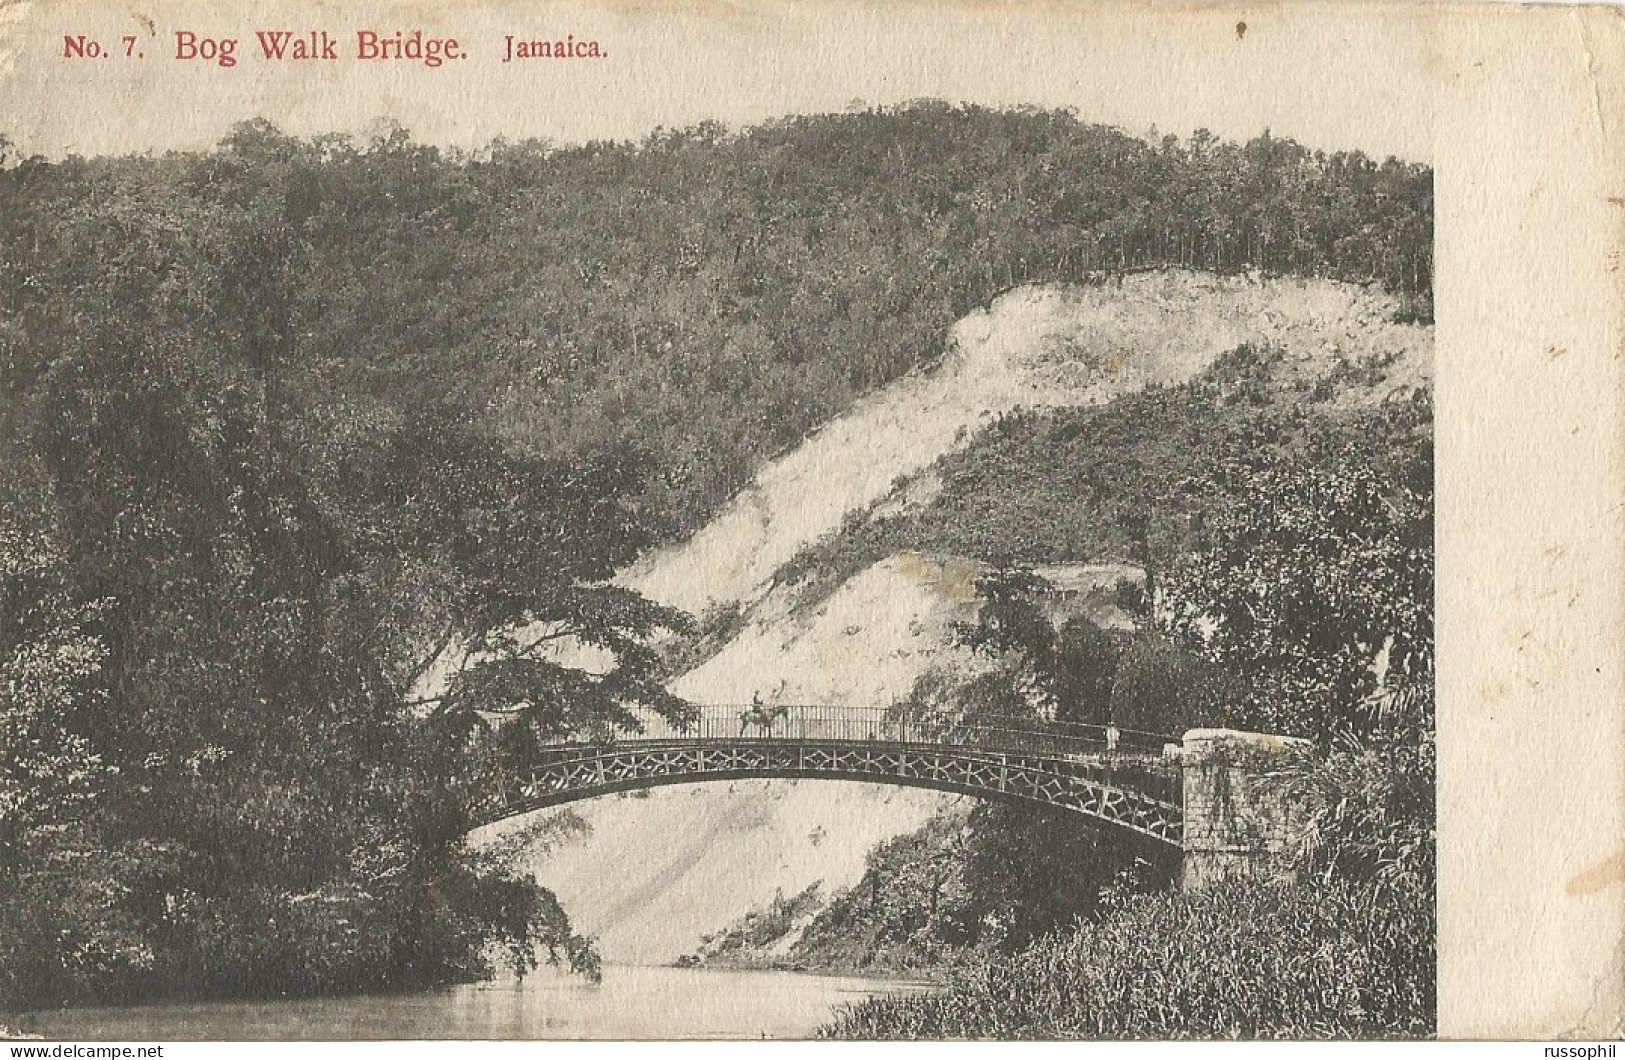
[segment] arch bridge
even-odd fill
[[[929,788],[1068,811],[1182,852],[1187,887],[1252,870],[1271,861],[1290,839],[1287,808],[1254,781],[1263,760],[1302,741],[1223,730],[1196,730],[1179,737],[1085,724],[1002,717],[948,718],[899,708],[734,705],[704,707],[686,728],[652,717],[641,732],[544,747],[524,772],[503,778],[481,808],[480,824],[616,792],[709,781],[760,778],[849,780]]]

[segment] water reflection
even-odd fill
[[[45,1037],[85,1041],[493,1039],[790,1039],[810,1037],[817,1026],[828,1021],[835,1006],[874,995],[929,990],[924,984],[790,973],[608,966],[599,985],[547,970],[521,980],[508,979],[413,994],[281,1001],[171,1004],[116,1008],[78,1008],[36,1014],[24,1025]]]

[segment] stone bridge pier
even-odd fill
[[[1302,808],[1294,804],[1271,778],[1288,757],[1306,751],[1311,743],[1304,739],[1220,729],[1197,729],[1185,733],[1178,752],[1183,768],[1183,797],[1184,805],[1182,890],[1197,891],[1237,878],[1290,877],[1288,852],[1306,824]]]

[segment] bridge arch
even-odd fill
[[[898,708],[764,707],[706,707],[684,728],[654,721],[633,738],[546,747],[525,769],[496,779],[477,815],[476,826],[558,805],[622,791],[731,779],[821,779],[875,782],[936,789],[1061,809],[1138,835],[1181,853],[1183,887],[1198,890],[1237,876],[1290,874],[1286,853],[1301,835],[1302,814],[1284,788],[1267,779],[1285,754],[1307,750],[1307,740],[1218,729],[1191,730],[1180,739],[1103,727],[1005,718],[947,719],[935,715],[912,716]]]
[[[753,706],[707,706],[684,728],[651,717],[642,732],[610,740],[546,747],[522,772],[504,777],[480,813],[480,824],[601,795],[671,785],[754,778],[847,780],[935,789],[1068,811],[1178,849],[1182,844],[1184,814],[1180,765],[1166,755],[1169,737],[1096,726],[1022,718],[981,717],[968,719],[911,713],[901,707]]]
[[[734,739],[730,740],[639,740],[549,751],[523,776],[514,779],[484,807],[480,824],[616,792],[684,784],[745,779],[809,779],[853,781],[925,788],[1068,811],[1178,849],[1182,847],[1183,819],[1180,775],[1149,756],[1098,755],[1062,757],[940,744],[842,740]]]

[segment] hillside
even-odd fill
[[[43,292],[75,290],[66,278],[121,267],[150,269],[155,278],[197,266],[191,282],[201,298],[228,296],[234,282],[260,283],[277,297],[264,311],[287,316],[273,360],[299,400],[365,416],[450,404],[511,445],[570,459],[611,452],[640,464],[639,502],[670,540],[689,536],[712,519],[773,454],[784,453],[876,391],[944,358],[949,329],[1019,284],[1085,284],[1157,267],[1326,278],[1383,286],[1405,317],[1426,320],[1431,310],[1431,171],[1350,151],[1327,154],[1269,135],[1238,145],[1206,135],[1150,143],[1060,112],[998,111],[924,101],[895,110],[788,118],[731,134],[714,125],[655,132],[639,143],[495,144],[477,156],[441,153],[395,128],[366,141],[292,139],[262,123],[245,123],[215,151],[150,158],[25,160],[1,186],[6,278],[19,294],[18,319],[30,316]],[[239,258],[186,239],[187,231],[239,246]],[[210,254],[240,270],[236,278],[209,274]],[[32,377],[36,350],[18,363],[18,384]]]
[[[835,891],[852,886],[861,878],[869,849],[893,835],[919,827],[943,807],[959,804],[959,798],[923,790],[842,782],[790,781],[738,781],[724,784],[656,789],[644,797],[621,796],[580,803],[575,808],[588,830],[545,853],[533,852],[518,866],[542,879],[570,912],[576,929],[595,938],[603,959],[613,963],[668,964],[693,948],[699,937],[780,892],[790,894],[816,880]],[[604,873],[605,860],[615,863],[615,872]]]
[[[1019,560],[1156,570],[1189,530],[1145,515],[1216,425],[1231,456],[1261,433],[1301,444],[1288,402],[1252,400],[1298,370],[1315,419],[1341,416],[1342,384],[1406,368],[1405,342],[1431,314],[1432,173],[1423,166],[1313,150],[1277,137],[1143,141],[1064,113],[922,103],[895,109],[654,132],[637,143],[493,144],[478,153],[439,152],[392,128],[366,140],[292,137],[250,121],[213,150],[127,158],[9,159],[0,168],[0,521],[0,765],[21,814],[0,849],[0,1006],[193,995],[272,996],[415,986],[488,975],[492,961],[552,952],[590,974],[594,952],[542,879],[490,864],[462,839],[493,776],[524,768],[537,741],[599,733],[644,711],[680,720],[671,667],[695,669],[694,694],[776,693],[793,657],[802,694],[892,698],[949,655],[936,632],[973,609],[960,576],[911,573],[909,553],[950,572]],[[549,656],[513,633],[540,628],[580,649]],[[1054,658],[1106,650],[1076,626]],[[636,597],[628,583],[701,616]],[[1019,706],[1019,688],[982,689]],[[628,856],[597,861],[607,878]]]
[[[977,925],[1000,923],[978,911],[989,899],[965,879],[967,844],[1009,842],[993,892],[1047,896],[1053,908],[1032,917],[1033,905],[1022,902],[1004,912],[1005,917],[1030,915],[1029,937],[1095,911],[1103,888],[1125,869],[1121,851],[1084,842],[1078,854],[1057,864],[1053,852],[1063,821],[1038,822],[1031,814],[974,803],[954,818],[934,820],[895,837],[872,852],[862,879],[853,887],[815,886],[800,892],[785,889],[708,933],[684,960],[720,966],[857,970],[934,970],[976,950],[1008,948],[1009,937]],[[1126,615],[1110,607],[1110,595],[1089,596],[1088,585],[1122,584],[1131,566],[1080,568],[1064,566],[1039,567],[1039,576],[1082,597],[1078,613],[1100,628],[1134,631],[1087,665],[1104,667],[1109,696],[1098,704],[1119,724],[1169,732],[1226,721],[1193,695],[1204,679],[1190,657],[1146,628],[1145,615]],[[1418,463],[1426,470],[1432,420],[1411,398],[1371,409],[1368,398],[1386,387],[1385,379],[1353,381],[1324,396],[1317,414],[1297,417],[1265,438],[1249,433],[1245,458],[1267,463],[1272,448],[1336,445],[1377,467],[1389,466],[1399,482],[1431,483],[1413,478]],[[1065,424],[1077,448],[1054,447],[1056,423],[1032,416],[973,442],[963,454],[967,464],[1019,455],[1021,471],[1003,495],[965,512],[950,532],[998,531],[1002,519],[1032,518],[1029,502],[1049,503],[1042,490],[1029,492],[1033,484],[1052,484],[1134,454],[1091,448],[1100,438],[1087,423]],[[969,652],[963,644],[944,644],[920,660],[913,697],[916,707],[977,709],[971,690],[1009,666]],[[1140,468],[1130,500],[1167,503],[1173,516],[1187,520],[1222,512],[1232,499],[1219,492],[1188,491],[1178,498],[1159,494],[1161,475]],[[853,593],[898,556],[842,581],[839,563],[811,568],[806,581],[838,584],[812,613],[839,613]],[[943,513],[930,504],[893,516],[885,531],[888,540],[918,540],[923,527],[938,526]],[[1068,548],[1084,548],[1132,525],[1107,518],[1066,541]],[[744,635],[697,674],[743,662],[746,648],[763,637]],[[1385,595],[1404,585],[1411,573],[1402,568],[1359,575]],[[1227,459],[1223,420],[1214,415],[1202,423],[1216,461]],[[1209,465],[1191,462],[1176,433],[1172,441],[1178,472],[1201,476]],[[1153,435],[1173,421],[1150,420],[1132,403],[1120,412]],[[1020,662],[1008,674],[1025,690],[1045,675]],[[781,653],[792,673],[807,649],[791,639]],[[1285,715],[1241,725],[1292,732]],[[1156,873],[1131,877],[1130,888],[1158,889]],[[1397,783],[1406,791],[1426,782],[1424,773],[1406,772]],[[1027,556],[1044,556],[1048,534],[1027,540]],[[1050,613],[1048,601],[1034,601],[1035,612],[1057,625],[1067,616]],[[1090,886],[1079,887],[1079,866],[1103,869]],[[1253,427],[1274,415],[1267,402],[1251,409]],[[1190,543],[1160,541],[1157,561]],[[1055,901],[1060,879],[1078,888],[1067,901]],[[957,473],[944,470],[944,497],[955,492]],[[1334,727],[1358,723],[1352,713],[1334,719]],[[971,560],[958,560],[959,569],[987,569]],[[838,561],[838,543],[820,554]],[[1287,573],[1272,567],[1267,574],[1285,580]],[[1310,627],[1301,636],[1324,636]]]
[[[1428,328],[1392,322],[1400,305],[1391,295],[1327,281],[1226,277],[1172,270],[1134,274],[1100,286],[1023,286],[959,320],[948,333],[944,359],[864,398],[798,446],[766,464],[711,522],[685,541],[657,550],[622,575],[622,582],[660,601],[700,614],[710,604],[754,603],[804,544],[837,529],[849,514],[882,503],[905,479],[909,490],[876,514],[916,504],[936,490],[935,480],[919,473],[1003,414],[1019,409],[1098,405],[1151,386],[1172,386],[1194,378],[1224,353],[1245,344],[1284,350],[1287,370],[1309,386],[1343,363],[1382,363],[1393,385],[1423,380],[1430,370]]]

